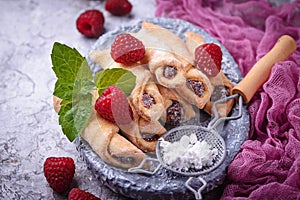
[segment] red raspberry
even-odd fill
[[[72,158],[68,157],[48,157],[44,163],[44,174],[51,188],[55,191],[59,193],[65,192],[69,187],[72,182],[74,176],[75,170],[75,166],[74,161]]]
[[[105,9],[109,12],[114,15],[119,16],[125,15],[131,12],[132,7],[131,3],[127,0],[106,0],[105,7]]]
[[[117,36],[114,42],[111,47],[111,56],[116,62],[121,63],[127,65],[135,63],[143,59],[145,55],[145,47],[141,41],[131,35],[126,33],[122,33]]]
[[[217,75],[220,71],[221,69],[222,53],[221,49],[218,45],[211,43],[208,43],[201,45],[195,49],[195,56],[196,68],[200,70],[204,73],[209,77],[213,77]]]
[[[104,18],[103,13],[97,10],[88,10],[84,12],[78,17],[78,18],[76,22],[76,26],[79,32],[88,37],[95,38],[99,37],[103,32],[104,30]]]
[[[68,200],[99,200],[101,199],[97,197],[90,193],[83,190],[77,188],[73,188],[69,193],[68,198]]]
[[[125,94],[121,89],[116,86],[112,85],[112,86],[107,87],[103,92],[101,96],[97,99],[95,105],[95,109],[101,117],[105,118],[113,123],[120,124],[127,124],[131,122],[133,117],[132,116],[133,114]]]

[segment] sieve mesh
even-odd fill
[[[214,130],[199,126],[193,125],[185,125],[187,126],[182,126],[172,129],[160,138],[156,147],[157,158],[164,167],[174,172],[187,176],[198,176],[202,174],[208,173],[216,168],[222,163],[225,158],[226,154],[226,146],[223,138]],[[166,164],[163,158],[164,158],[161,142],[163,141],[167,141],[171,143],[175,142],[180,140],[182,136],[186,135],[189,136],[193,134],[196,135],[198,140],[207,142],[211,147],[212,149],[216,149],[217,153],[213,161],[212,165],[202,167],[201,169],[190,168],[186,170],[179,169],[171,165]]]

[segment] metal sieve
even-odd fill
[[[185,185],[189,190],[193,192],[197,200],[202,199],[202,191],[205,189],[207,182],[200,176],[211,172],[222,164],[226,156],[226,145],[223,139],[216,130],[216,127],[222,122],[226,120],[233,120],[242,117],[242,107],[243,103],[248,103],[256,92],[268,78],[271,72],[273,65],[277,62],[285,60],[288,57],[296,50],[296,43],[294,39],[289,36],[285,35],[280,37],[277,42],[271,50],[253,66],[244,79],[233,88],[233,95],[214,102],[212,109],[214,118],[210,122],[207,127],[188,125],[178,127],[170,130],[159,139],[156,148],[156,158],[147,158],[142,161],[139,166],[129,169],[128,172],[139,173],[143,173],[153,175],[162,167],[179,174],[191,177],[186,181]],[[198,140],[207,142],[211,147],[217,149],[217,154],[213,161],[212,165],[201,168],[197,170],[191,167],[187,170],[183,171],[170,165],[166,164],[163,158],[163,152],[161,146],[162,141],[167,141],[172,143],[180,140],[182,136],[186,135],[190,136],[191,134],[195,134]],[[239,112],[236,116],[224,117],[220,118],[216,106],[217,104],[226,102],[231,99],[238,99],[239,108]],[[202,184],[201,188],[196,189],[193,188],[190,183],[196,177]]]
[[[152,175],[156,173],[161,167],[163,167],[178,174],[191,177],[186,181],[185,185],[188,189],[194,193],[196,199],[202,199],[201,193],[205,188],[207,184],[205,180],[199,175],[203,175],[212,171],[222,164],[226,156],[226,145],[224,140],[219,134],[216,130],[216,126],[222,122],[226,120],[231,120],[239,118],[242,116],[242,96],[239,97],[239,111],[237,115],[228,117],[224,117],[220,118],[216,107],[217,104],[222,103],[239,96],[238,94],[227,97],[214,102],[212,111],[213,111],[214,118],[210,122],[207,127],[205,127],[194,125],[186,125],[177,127],[170,130],[161,137],[158,141],[156,148],[156,158],[147,157],[141,162],[139,166],[127,170],[132,173],[142,173]],[[212,149],[216,149],[217,153],[214,158],[212,164],[198,169],[191,167],[184,171],[171,165],[166,164],[163,158],[163,153],[161,144],[163,141],[167,141],[171,143],[178,141],[185,135],[189,136],[193,134],[197,135],[196,136],[198,141],[205,141]],[[203,185],[198,189],[193,188],[190,183],[195,176]]]
[[[171,130],[161,138],[158,142],[159,143],[156,147],[157,158],[164,167],[174,172],[187,176],[197,176],[209,172],[213,170],[221,164],[225,158],[226,152],[226,147],[225,143],[223,139],[216,131],[212,130],[202,127],[194,125],[185,125],[187,126],[182,126],[175,128]],[[163,152],[161,144],[162,141],[167,141],[171,143],[178,141],[185,135],[189,136],[193,134],[197,136],[198,141],[205,141],[212,149],[216,149],[217,151],[213,161],[212,165],[202,167],[199,171],[194,168],[188,168],[188,170],[180,170],[176,168],[171,165],[167,165],[163,158],[164,158]]]

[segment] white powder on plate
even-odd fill
[[[160,145],[161,145],[163,156],[162,158],[166,164],[174,167],[182,171],[186,171],[190,168],[195,168],[193,169],[199,170],[206,166],[209,166],[213,164],[213,161],[217,154],[217,149],[213,148],[205,141],[198,141],[197,137],[194,133],[189,136],[185,135],[178,141],[172,143],[167,141],[162,141]]]

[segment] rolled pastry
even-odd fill
[[[103,69],[114,68],[123,68],[129,70],[136,67],[142,66],[146,63],[140,62],[134,63],[129,65],[125,65],[120,63],[115,62],[112,58],[110,54],[110,47],[109,49],[99,50],[91,50],[91,52],[89,54],[90,59],[94,62],[101,66]]]
[[[185,74],[186,70],[192,66],[187,63],[183,62],[183,61],[178,59],[174,54],[167,51],[160,50],[154,49],[149,49],[147,50],[146,51],[146,56],[148,60],[148,65],[149,69],[155,76],[158,83],[166,87],[171,88],[175,88],[185,83]]]
[[[221,98],[223,98],[231,95],[231,91],[234,85],[233,84],[224,74],[221,70],[218,75],[214,77],[210,77],[209,79],[213,87],[213,91],[210,99],[207,103],[204,108],[204,110],[210,114],[212,114],[212,106],[214,102],[215,101]],[[202,36],[199,34],[192,32],[186,32],[185,37],[186,35],[186,44],[188,49],[193,56],[194,56],[195,50],[198,46],[204,44],[205,42]],[[231,110],[234,103],[233,99],[223,103],[215,105],[220,116],[221,117],[227,116],[228,114]]]
[[[185,34],[186,40],[185,42],[188,50],[193,57],[194,57],[195,49],[199,46],[205,43],[204,38],[199,34],[192,32],[186,32]]]
[[[182,98],[173,90],[162,86],[158,86],[159,90],[162,95],[164,99],[164,112],[161,118],[162,121],[167,124],[170,125],[176,126],[191,119],[191,118],[195,117],[195,112],[191,104],[188,103]]]
[[[132,34],[139,39],[144,43],[146,50],[146,54],[143,63],[148,63],[149,70],[154,74],[158,83],[166,87],[173,88],[177,87],[185,82],[184,76],[186,71],[192,67],[193,59],[185,44],[182,39],[167,29],[157,25],[144,21],[141,28],[139,32]]]
[[[134,108],[140,117],[146,120],[147,121],[156,121],[161,117],[163,110],[164,106],[163,103],[163,99],[155,83],[150,79],[144,79],[144,82],[137,83],[131,94],[129,98]]]
[[[87,126],[81,134],[81,137],[88,142],[92,149],[99,155],[102,160],[108,164],[112,165],[116,167],[125,168],[130,168],[139,165],[140,163],[146,156],[143,152],[131,143],[125,138],[119,134],[119,128],[115,125],[102,118],[98,115],[93,108],[93,113],[89,121]]]
[[[211,83],[213,87],[213,91],[210,99],[205,106],[204,109],[207,113],[212,114],[212,109],[213,103],[217,100],[227,97],[232,95],[232,89],[234,86],[232,82],[226,77],[222,71],[215,77],[210,78]],[[223,103],[217,104],[216,103],[216,108],[218,112],[220,117],[224,117],[228,115],[231,110],[234,103],[234,98]]]
[[[165,133],[167,131],[166,130],[157,120],[153,121],[146,121],[146,120],[142,118],[138,118],[135,111],[133,111],[134,115],[134,121],[129,124],[125,125],[120,125],[120,128],[124,136],[129,139],[132,143],[145,152],[153,153],[155,150],[157,142],[161,135]]]
[[[203,109],[205,105],[209,100],[213,90],[212,86],[207,76],[200,71],[194,68],[191,68],[186,74],[186,83],[176,89],[177,92],[188,102],[196,106],[201,109]]]
[[[145,44],[146,48],[159,49],[165,50],[174,53],[175,55],[180,57],[180,58],[185,60],[185,62],[191,63],[193,62],[193,58],[184,42],[181,38],[169,30],[161,26],[145,21],[142,22],[140,33],[141,37],[141,38],[146,37],[149,35],[153,37],[158,39],[158,42],[155,44],[151,41],[146,40]],[[153,45],[157,45],[158,46],[153,46]],[[166,46],[168,47],[166,50]]]
[[[142,151],[135,146],[125,138],[119,134],[119,128],[114,124],[106,120],[99,116],[94,108],[92,108],[92,113],[89,119],[88,123],[86,127],[81,134],[81,136],[91,147],[99,156],[104,162],[113,166],[127,169],[133,167],[138,166],[140,163],[146,156]],[[53,96],[54,102],[54,107],[57,112],[59,111],[61,99]],[[97,91],[94,91],[93,104],[94,104],[97,97],[98,96]]]

